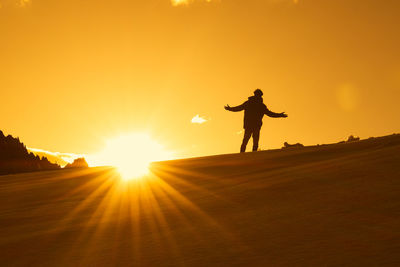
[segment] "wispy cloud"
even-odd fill
[[[194,2],[208,2],[208,3],[216,0],[171,0],[171,4],[174,6],[180,6],[187,5]]]
[[[290,3],[297,4],[301,1],[303,0],[270,0],[270,2],[281,3]]]
[[[199,2],[205,2],[209,3],[214,2],[221,2],[221,0],[170,0],[172,5],[175,6],[186,6],[192,3]],[[303,0],[264,0],[273,3],[289,3],[298,4],[298,3]],[[244,0],[243,2],[245,2]]]
[[[192,118],[191,123],[204,124],[202,123],[207,122],[207,119],[203,118],[205,117],[200,117],[198,113],[197,115],[196,115]]]
[[[171,0],[172,5],[175,6],[187,5],[189,4],[189,0]]]
[[[0,0],[0,8],[5,7],[21,7],[21,8],[29,6],[32,2],[32,0]]]
[[[41,149],[33,148],[27,148],[29,152],[31,152],[34,154],[39,156],[48,158],[49,162],[60,164],[58,165],[64,166],[69,163],[72,163],[75,159],[81,157],[85,157],[82,155],[71,153],[53,152]]]
[[[31,0],[21,0],[17,1],[19,6],[21,7],[25,7],[30,4],[31,4]]]

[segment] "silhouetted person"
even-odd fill
[[[260,130],[262,126],[262,119],[265,114],[270,117],[279,118],[281,117],[284,118],[288,116],[283,112],[281,113],[275,113],[269,110],[263,102],[263,97],[262,99],[263,92],[259,89],[254,90],[254,96],[249,97],[248,100],[241,105],[235,107],[231,107],[228,105],[224,106],[226,110],[236,112],[244,110],[245,111],[244,118],[244,129],[245,131],[243,140],[240,151],[241,153],[245,152],[247,144],[250,138],[253,137],[253,151],[257,151],[260,133]]]

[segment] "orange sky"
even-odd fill
[[[274,119],[265,117],[260,142],[261,149],[282,147],[283,142],[311,144],[337,142],[352,134],[364,138],[400,132],[400,111],[398,107],[400,96],[400,1],[396,0],[323,0],[245,0],[193,1],[189,3],[166,0],[84,0],[0,0],[0,100],[0,127],[4,132],[21,138],[27,146],[46,150],[84,154],[98,152],[105,139],[127,132],[146,131],[180,157],[237,152],[242,138],[241,134],[243,113],[229,113],[223,109],[224,104],[239,105],[258,87],[264,90],[264,102],[273,112],[288,112],[288,119]],[[208,120],[201,124],[190,123],[196,114]]]

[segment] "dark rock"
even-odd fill
[[[300,143],[292,144],[290,144],[286,142],[284,142],[284,147],[281,148],[300,148],[304,147],[304,145]]]
[[[358,141],[361,139],[359,137],[355,137],[352,135],[351,134],[348,138],[347,142],[353,142]]]

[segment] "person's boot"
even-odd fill
[[[244,153],[246,149],[246,145],[244,145],[242,144],[240,149],[240,153]]]
[[[252,152],[253,151],[254,152],[258,151],[258,146],[253,146]]]

